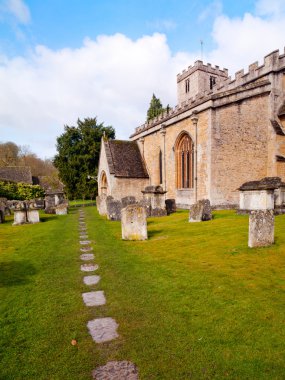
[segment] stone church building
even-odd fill
[[[262,66],[256,62],[250,65],[246,73],[242,70],[237,72],[234,78],[229,77],[227,70],[198,61],[177,76],[177,106],[145,124],[136,128],[129,141],[102,141],[98,178],[99,195],[111,195],[116,199],[132,195],[140,199],[145,186],[151,185],[155,186],[160,185],[166,193],[164,197],[174,199],[179,207],[187,207],[198,200],[207,198],[216,207],[233,207],[238,204],[239,198],[238,188],[245,182],[278,175],[285,182],[285,55],[275,51],[265,57]]]

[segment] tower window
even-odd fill
[[[185,91],[187,94],[190,90],[190,81],[191,80],[187,79],[185,81]]]
[[[216,84],[216,77],[212,76],[210,76],[210,87],[211,91]]]

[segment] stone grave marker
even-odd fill
[[[122,219],[121,217],[122,237],[123,240],[145,240],[148,238],[147,231],[147,226],[146,211],[144,207],[137,205],[130,205],[121,210]]]
[[[196,222],[207,221],[212,219],[212,215],[210,201],[207,199],[203,199],[190,206],[189,215],[189,222]]]
[[[252,248],[253,247],[262,247],[272,245],[274,242],[274,214],[273,210],[255,210],[250,212],[249,219],[249,231],[248,246]]]

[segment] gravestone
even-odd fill
[[[194,204],[190,206],[189,215],[189,222],[196,222],[207,221],[212,219],[212,215],[210,201],[207,199],[203,199],[205,200],[200,200]]]
[[[13,225],[21,225],[27,223],[27,211],[25,202],[19,201],[20,202],[16,202],[14,206],[14,221]]]
[[[0,199],[0,223],[4,223],[5,222],[6,206],[6,201],[2,200],[4,198]]]
[[[97,209],[99,214],[103,216],[103,215],[107,215],[107,206],[106,204],[107,196],[104,194],[101,195],[96,197],[96,203]]]
[[[136,198],[133,196],[127,196],[121,199],[122,204],[122,208],[124,208],[128,206],[129,205],[136,204]]]
[[[27,214],[27,222],[32,223],[32,224],[39,223],[40,221],[39,213],[37,203],[34,201],[28,201],[30,202],[26,202]]]
[[[117,221],[121,220],[121,214],[122,206],[122,202],[118,200],[114,200],[113,197],[109,197],[108,195],[106,202],[107,206],[107,217],[108,219],[113,221]]]
[[[167,215],[165,204],[165,195],[166,193],[161,186],[146,186],[144,190],[142,191],[143,195],[143,198],[146,203],[150,203],[150,216],[154,217],[155,216],[163,216]]]
[[[55,207],[55,211],[56,215],[67,215],[68,211],[68,205],[67,203],[64,203],[60,204],[56,206]]]
[[[262,247],[272,245],[274,242],[274,214],[273,210],[253,210],[249,215],[249,231],[248,246],[252,248],[253,247]]]
[[[168,215],[177,211],[176,204],[176,203],[175,199],[166,199],[165,202],[167,214]]]
[[[145,240],[148,238],[147,231],[147,227],[146,212],[144,208],[138,205],[130,205],[123,209],[122,210],[121,224],[122,228],[122,240]]]

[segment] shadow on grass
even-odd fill
[[[23,260],[21,261],[9,261],[0,263],[0,287],[4,287],[15,286],[26,284],[30,282],[30,277],[36,274],[37,272],[34,266],[28,261]]]
[[[163,230],[154,230],[152,231],[148,231],[148,238],[152,238],[155,237],[155,236],[160,234],[164,232]]]
[[[48,215],[50,216],[42,216],[42,214],[40,218],[41,222],[46,222],[51,221],[59,218],[58,217],[57,215],[52,216]]]

